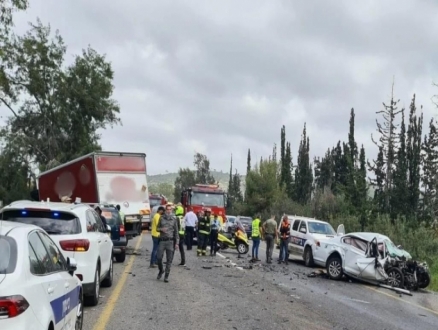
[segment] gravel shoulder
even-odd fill
[[[102,290],[102,297],[100,305],[94,308],[85,308],[84,329],[88,330],[95,329],[96,322],[102,314],[109,319],[106,329],[192,329],[273,329],[340,329],[344,330],[363,329],[409,329],[436,330],[438,326],[438,315],[427,310],[438,311],[438,301],[437,296],[414,292],[414,297],[400,296],[387,290],[378,293],[376,288],[355,283],[330,281],[324,278],[312,278],[306,277],[312,270],[298,263],[292,263],[287,266],[259,264],[250,269],[249,257],[239,259],[234,251],[224,252],[215,257],[195,257],[196,250],[187,251],[187,267],[178,267],[179,251],[175,255],[169,283],[156,280],[158,269],[148,269],[151,246],[150,233],[142,235],[142,241],[131,270],[115,304],[109,299],[114,292],[119,278],[126,273],[125,268],[129,259],[123,264],[115,264],[115,282],[112,288]],[[128,244],[134,248],[138,238]],[[260,253],[264,255],[263,242]]]

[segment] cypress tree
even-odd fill
[[[310,149],[310,144],[309,139],[306,132],[306,125],[305,123],[299,149],[297,163],[297,168],[295,172],[295,200],[302,204],[306,204],[310,200],[312,192],[313,180],[313,172],[312,167],[310,163],[310,157],[309,153]]]
[[[425,136],[422,148],[423,152],[422,156],[423,170],[422,180],[424,188],[423,198],[421,204],[421,212],[422,218],[429,223],[433,221],[438,214],[438,200],[437,196],[438,176],[438,133],[435,120],[431,119],[429,126],[429,134]]]
[[[396,158],[396,169],[394,173],[394,190],[392,195],[392,199],[391,206],[392,212],[391,216],[394,218],[399,215],[406,215],[408,208],[408,183],[407,179],[408,168],[406,150],[406,131],[404,115],[404,109],[402,109],[402,118],[400,127],[399,140],[399,145]]]
[[[286,182],[286,171],[287,173],[286,167],[287,169],[286,161],[285,156],[286,158],[286,139],[285,126],[283,125],[281,129],[281,146],[280,165],[280,185],[284,185]]]
[[[292,173],[293,165],[292,160],[291,147],[289,142],[287,142],[286,147],[284,162],[285,162],[284,173],[284,185],[286,189],[287,194],[290,198],[294,198],[293,181]]]

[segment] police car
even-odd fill
[[[311,267],[314,265],[313,252],[316,246],[319,246],[321,239],[333,238],[338,234],[328,222],[323,221],[312,218],[297,216],[292,216],[288,215],[291,236],[288,248],[290,255],[304,261],[307,267]],[[280,222],[278,229],[280,231],[281,222]],[[279,241],[277,243],[279,246]]]
[[[69,258],[65,259],[56,245],[44,230],[37,226],[0,220],[0,330],[16,330],[20,329],[33,330],[45,330],[49,329],[58,330],[82,329],[83,319],[83,301],[81,281],[74,274],[76,267],[75,259]]]
[[[100,217],[93,208],[86,204],[76,204],[49,202],[16,201],[3,208],[0,212],[0,219],[16,223],[23,223],[35,225],[43,229],[51,238],[66,257],[74,258],[77,262],[77,270],[75,274],[82,282],[84,298],[87,305],[96,306],[100,298],[99,292],[101,287],[111,287],[113,280],[113,245],[110,235],[112,227],[105,228]]]

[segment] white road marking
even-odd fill
[[[371,303],[365,301],[354,299],[349,299],[349,300],[362,303],[369,304]]]

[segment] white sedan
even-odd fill
[[[36,226],[5,221],[0,221],[0,330],[16,330],[20,329],[33,330],[44,330],[51,329],[55,330],[82,329],[83,319],[83,299],[81,282],[74,274],[76,263],[74,259],[65,259],[58,248],[45,231]]]
[[[385,271],[384,267],[391,251],[388,249],[395,249],[394,245],[388,237],[377,233],[350,233],[332,239],[320,240],[315,247],[313,254],[314,263],[327,269],[327,275],[334,280],[340,280],[344,274],[356,279],[374,282],[387,282],[395,287],[401,287],[403,284],[403,276],[400,270],[394,266]],[[403,253],[409,260],[410,256],[406,251],[400,250],[396,253]]]

